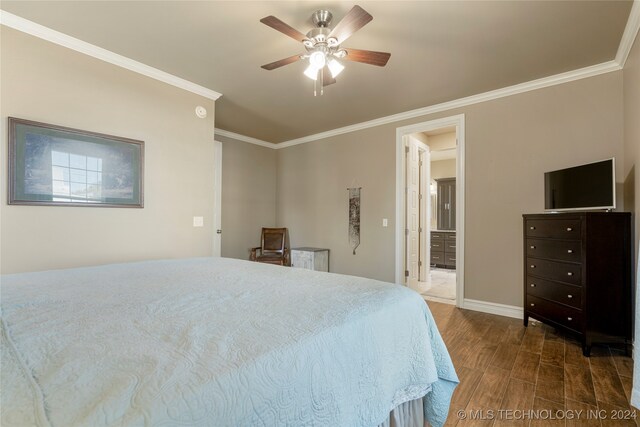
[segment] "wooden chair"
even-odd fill
[[[287,228],[262,228],[261,239],[261,247],[250,248],[250,260],[253,261],[278,265],[285,266],[290,266],[290,251],[288,245],[288,232]],[[256,253],[260,250],[260,254]]]

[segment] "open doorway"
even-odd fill
[[[464,232],[464,116],[461,115],[397,129],[398,158],[397,165],[397,204],[396,209],[398,216],[396,250],[396,280],[422,294],[425,298],[462,306],[464,292],[463,260]]]
[[[430,266],[428,273],[413,287],[424,296],[442,302],[455,303],[456,297],[456,269],[457,263],[456,252],[457,244],[456,221],[456,168],[457,146],[456,128],[452,126],[414,134],[414,138],[418,138],[429,148],[420,167],[423,174],[424,191],[421,195],[426,215],[421,225],[421,229],[425,231],[422,237],[424,247],[430,249],[422,252],[421,262]],[[429,162],[429,166],[425,167],[425,162]]]

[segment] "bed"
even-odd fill
[[[406,288],[369,279],[281,267],[223,258],[199,258],[180,260],[162,260],[1,276],[2,331],[1,426],[343,426],[348,427],[390,425],[422,426],[422,415],[434,427],[445,423],[450,399],[458,379],[429,309],[418,294]]]

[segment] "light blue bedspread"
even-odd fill
[[[193,259],[145,262],[2,276],[1,288],[2,328],[2,426],[21,425],[82,426],[318,426],[373,427],[382,422],[396,405],[426,395],[424,407],[426,419],[434,426],[443,425],[457,377],[444,344],[426,305],[417,293],[403,287],[362,278],[272,266],[222,258]]]

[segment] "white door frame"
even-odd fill
[[[222,237],[221,232],[221,204],[222,182],[222,143],[218,141],[214,141],[214,204],[213,233],[213,251],[212,255],[215,257],[221,256],[221,241]]]
[[[464,260],[465,214],[465,114],[448,117],[396,128],[396,246],[395,276],[397,284],[404,284],[404,250],[405,220],[404,216],[405,196],[404,191],[405,181],[404,137],[416,132],[424,132],[451,126],[455,126],[457,139],[456,156],[456,233],[457,237],[456,248],[456,306],[462,308],[464,299]]]

